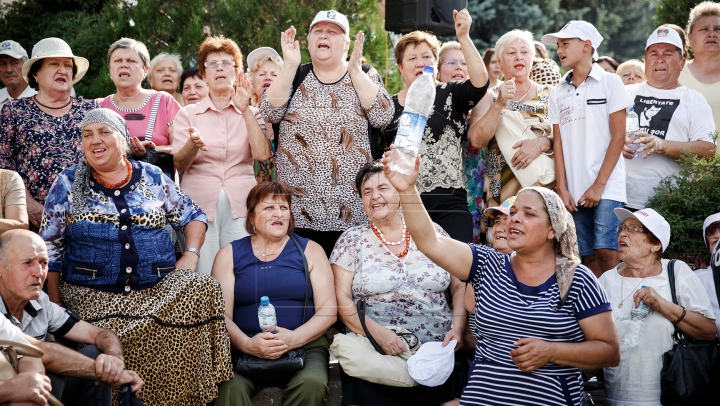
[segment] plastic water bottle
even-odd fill
[[[259,322],[260,327],[263,332],[267,332],[276,333],[276,328],[277,324],[276,313],[273,305],[270,304],[269,297],[263,296],[261,299],[261,305],[258,310],[258,314]]]
[[[634,107],[631,107],[627,115],[626,122],[626,133],[633,141],[637,141],[640,138],[635,134],[640,130],[639,124],[639,120],[638,116],[634,111]],[[643,144],[627,143],[627,145],[637,151]],[[636,152],[633,157],[637,157],[638,153]]]
[[[637,308],[632,308],[631,313],[631,319],[630,326],[623,340],[624,344],[634,348],[638,346],[641,340],[645,320],[649,313],[649,308],[644,303],[640,302]],[[646,286],[642,286],[644,289]]]
[[[412,83],[408,91],[403,112],[400,118],[396,137],[394,142],[395,148],[390,155],[390,169],[397,172],[410,175],[413,170],[425,129],[428,117],[431,113],[435,97],[435,89],[434,70],[432,66],[424,65],[423,74]]]

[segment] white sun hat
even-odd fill
[[[254,50],[248,54],[246,58],[247,64],[247,68],[248,70],[252,69],[254,62],[260,57],[264,55],[271,55],[275,57],[281,57],[276,50],[270,47],[261,47]]]
[[[593,25],[585,21],[579,20],[572,20],[563,27],[559,32],[546,34],[542,37],[542,43],[549,45],[556,45],[559,39],[577,38],[583,41],[590,40],[595,51],[593,57],[595,60],[599,59],[597,51],[603,40],[603,37]]]
[[[85,58],[73,55],[72,51],[68,44],[63,39],[51,37],[43,39],[34,45],[31,54],[31,58],[24,63],[22,69],[22,76],[27,82],[29,72],[34,62],[44,58],[61,57],[73,58],[74,62],[77,67],[77,72],[74,77],[72,83],[75,84],[85,75],[89,67],[89,61]]]
[[[671,232],[670,224],[664,219],[664,217],[651,208],[646,208],[633,212],[623,208],[615,208],[614,212],[621,222],[631,217],[636,219],[642,223],[644,227],[652,233],[661,243],[663,253],[669,244]]]

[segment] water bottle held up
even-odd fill
[[[649,313],[649,307],[642,302],[640,302],[638,306],[631,309],[631,317],[630,326],[623,340],[623,343],[634,348],[638,346],[641,340],[645,320]],[[642,286],[642,288],[646,288],[646,286]]]
[[[626,122],[626,133],[633,141],[637,141],[640,138],[636,135],[640,128],[639,125],[639,119],[638,115],[634,111],[634,107],[631,107],[627,115]],[[638,150],[642,145],[642,144],[627,143],[627,145],[634,149],[634,150]],[[636,152],[633,158],[639,154]]]
[[[276,333],[277,321],[274,306],[270,304],[269,297],[263,296],[261,299],[261,305],[258,310],[258,314],[259,322],[260,327],[263,332],[269,332]]]
[[[409,88],[405,101],[405,106],[399,121],[397,133],[394,143],[395,147],[391,152],[390,161],[390,170],[405,174],[411,174],[414,168],[416,159],[425,129],[428,117],[432,111],[435,97],[435,90],[434,67],[426,65],[423,70],[423,74],[413,81]]]

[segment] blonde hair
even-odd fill
[[[248,66],[248,74],[250,82],[254,87],[254,82],[255,74],[264,63],[269,62],[273,62],[277,67],[279,71],[283,65],[283,60],[279,56],[268,53],[267,54],[263,54],[259,57],[255,59],[252,66]],[[251,104],[256,107],[259,101],[257,95],[252,91],[251,98]]]
[[[525,30],[514,29],[499,38],[494,48],[498,58],[501,58],[506,48],[511,44],[518,40],[523,40],[529,49],[531,58],[534,58],[536,53],[534,40],[532,32]]]
[[[699,19],[703,17],[711,16],[720,17],[720,4],[713,2],[709,1],[705,1],[697,5],[690,11],[687,29],[687,33],[691,34],[694,27]]]
[[[616,74],[621,77],[624,72],[632,68],[638,68],[645,76],[645,64],[640,61],[636,59],[631,59],[619,65],[616,70]]]
[[[458,50],[462,51],[461,45],[456,41],[448,41],[444,43],[443,43],[439,50],[438,62],[438,66],[443,64],[444,59],[443,55],[447,51],[454,50]]]

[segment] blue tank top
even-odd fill
[[[232,242],[234,271],[235,278],[233,322],[246,334],[251,336],[261,332],[257,314],[261,296],[268,296],[276,311],[278,326],[284,328],[293,330],[303,324],[303,309],[305,297],[305,274],[302,256],[294,243],[289,240],[278,257],[273,260],[265,262],[258,259],[253,252],[250,236]],[[308,300],[307,321],[314,315],[313,291],[310,285]],[[304,252],[309,240],[293,234]]]

